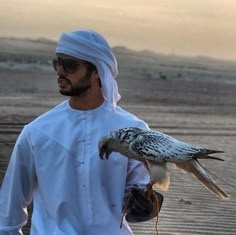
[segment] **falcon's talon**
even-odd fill
[[[148,183],[146,186],[147,190],[146,193],[146,197],[149,202],[151,199],[151,195],[153,195],[153,190],[152,183]]]

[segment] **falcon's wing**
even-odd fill
[[[190,144],[176,140],[176,139],[163,133],[157,132],[148,131],[142,133],[130,144],[129,149],[135,156],[144,158],[147,160],[152,160],[158,162],[168,161],[169,162],[177,162],[184,161],[192,159],[194,155],[199,153],[204,152],[204,149],[196,147]]]

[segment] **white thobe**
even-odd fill
[[[96,109],[87,111],[76,110],[71,108],[68,101],[64,101],[53,109],[39,117],[25,127],[19,136],[14,148],[12,155],[0,192],[0,235],[11,235],[22,234],[21,227],[27,223],[27,207],[33,199],[34,206],[31,224],[31,235],[128,235],[133,234],[126,221],[120,230],[120,223],[124,193],[127,188],[135,184],[143,185],[149,182],[149,176],[142,163],[127,158],[117,153],[112,153],[109,160],[100,160],[98,152],[98,145],[99,139],[110,131],[125,127],[135,126],[147,129],[147,124],[119,107],[114,111],[109,103],[105,101],[101,106]]]

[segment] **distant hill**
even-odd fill
[[[122,46],[112,48],[117,58],[119,67],[119,77],[126,77],[138,79],[189,79],[187,80],[196,79],[205,79],[219,81],[223,79],[230,82],[236,83],[236,61],[227,61],[214,59],[206,57],[187,57],[175,55],[170,55],[158,54],[147,50],[139,51],[132,50]],[[24,68],[22,69],[32,68],[47,69],[51,70],[51,65],[52,59],[55,55],[56,42],[43,38],[35,40],[34,39],[10,38],[0,38],[0,68],[10,68],[15,69]]]
[[[53,55],[55,50],[56,44],[56,42],[46,39],[39,39],[35,40],[31,39],[15,38],[0,38],[0,52],[2,53],[13,54],[32,55],[38,55],[49,56]]]

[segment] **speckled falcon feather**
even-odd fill
[[[129,127],[110,132],[110,133],[100,139],[99,143],[100,159],[108,158],[111,152],[118,152],[127,157],[138,160],[143,162],[149,171],[152,182],[152,184],[161,188],[167,191],[170,181],[166,163],[168,162],[175,163],[177,167],[187,172],[191,173],[208,189],[222,199],[230,198],[228,194],[224,192],[221,188],[217,186],[213,178],[208,174],[209,172],[199,164],[198,159],[214,159],[224,161],[221,158],[209,156],[209,154],[217,153],[221,153],[222,151],[208,149],[200,147],[184,142],[178,140],[166,134],[156,131],[143,129],[135,127]]]
[[[149,130],[151,131],[141,131],[137,137],[130,142],[129,149],[134,155],[141,156],[148,160],[159,162],[173,162],[173,163],[185,161],[190,160],[195,157],[202,158],[207,155],[213,153],[220,152],[222,151],[218,151],[210,150],[199,147],[183,142],[177,140],[163,133],[158,132]]]

